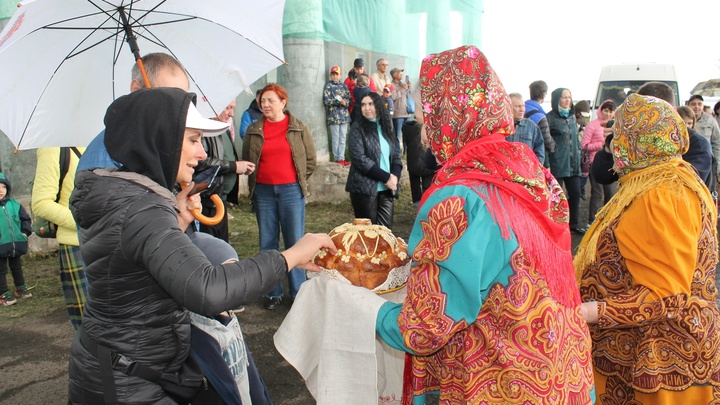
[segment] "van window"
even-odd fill
[[[634,93],[644,84],[648,82],[647,80],[640,80],[636,81],[626,80],[620,80],[616,81],[610,81],[600,82],[594,105],[596,109],[604,101],[610,99],[614,100],[618,106],[622,103],[629,94]],[[679,105],[679,92],[677,82],[673,81],[660,81],[668,85],[673,89],[675,96],[675,106]]]

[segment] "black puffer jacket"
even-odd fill
[[[129,100],[118,99],[113,105],[126,101],[127,110],[118,109],[115,119],[124,119],[124,125],[146,127],[143,118],[156,123],[152,136],[138,129],[115,133],[117,125],[106,118],[106,144],[111,155],[126,166],[133,166],[134,170],[151,173],[153,179],[135,172],[108,172],[100,169],[78,173],[70,204],[80,232],[81,250],[89,283],[89,295],[83,315],[83,328],[92,340],[131,359],[166,373],[176,371],[188,356],[190,341],[190,321],[188,310],[208,316],[251,302],[270,290],[286,275],[287,265],[280,252],[270,251],[236,263],[214,266],[178,227],[175,197],[169,189],[170,181],[176,177],[188,100],[175,90],[152,89],[147,92],[170,91],[170,99],[138,98],[135,91]],[[85,348],[76,337],[72,344],[69,371],[69,401],[74,404],[103,404],[103,387],[98,359]],[[115,369],[113,373],[119,404],[175,404],[158,385]],[[144,104],[149,101],[172,111],[159,111]],[[154,154],[155,158],[137,160],[129,156]],[[177,157],[160,151],[176,151]],[[118,136],[128,137],[121,143]]]
[[[429,149],[423,145],[421,137],[422,124],[414,120],[407,120],[402,127],[403,140],[406,146],[407,166],[408,171],[411,175],[423,177],[426,176],[431,176],[435,174],[435,170],[427,167],[425,160],[426,152]]]
[[[214,267],[178,227],[171,193],[147,180],[146,185],[116,177],[124,173],[102,176],[92,172],[80,172],[71,203],[81,234],[81,249],[89,282],[89,295],[83,318],[83,327],[92,339],[136,361],[167,371],[177,370],[188,354],[190,339],[190,321],[187,309],[208,316],[251,302],[273,288],[286,274],[286,265],[283,257],[276,251],[261,254],[252,259]],[[73,403],[101,404],[103,388],[97,359],[76,340],[73,344],[70,365],[70,398]],[[157,384],[114,371],[120,404],[172,403]]]
[[[386,183],[390,178],[390,174],[396,175],[399,181],[402,169],[402,163],[399,152],[399,144],[394,134],[382,134],[390,145],[391,151],[389,173],[381,169],[379,164],[381,153],[377,129],[377,125],[373,121],[372,125],[362,125],[361,121],[353,124],[348,141],[348,145],[351,164],[345,190],[349,192],[367,195],[377,194],[377,182]]]

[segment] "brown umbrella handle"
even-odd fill
[[[202,214],[201,208],[198,208],[191,210],[192,215],[201,223],[205,225],[212,226],[219,224],[222,220],[225,214],[225,208],[223,203],[221,199],[217,194],[213,194],[210,199],[215,205],[216,209],[216,213],[214,217],[208,217]]]

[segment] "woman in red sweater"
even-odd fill
[[[263,116],[247,128],[243,144],[242,159],[256,164],[256,170],[249,178],[249,190],[259,228],[260,251],[279,250],[281,228],[285,249],[290,247],[305,234],[305,200],[308,194],[307,180],[314,170],[316,163],[316,153],[312,135],[307,125],[287,111],[288,96],[286,91],[281,85],[269,84],[260,93],[260,104]],[[288,273],[290,299],[294,300],[301,285],[305,280],[305,270],[294,269]],[[278,284],[266,297],[265,308],[273,310],[281,303],[283,293],[282,284]]]

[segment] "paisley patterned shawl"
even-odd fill
[[[568,205],[561,188],[549,172],[539,164],[531,149],[524,144],[506,142],[504,138],[514,132],[511,103],[498,77],[483,54],[474,46],[465,46],[438,54],[431,54],[423,60],[421,71],[421,88],[426,128],[432,151],[440,163],[444,163],[433,184],[421,203],[438,188],[450,184],[464,184],[471,187],[483,184],[491,186],[489,196],[479,193],[486,203],[490,213],[501,228],[503,237],[509,239],[511,230],[534,263],[543,263],[538,270],[548,280],[553,298],[567,307],[573,307],[580,303],[578,288],[572,277],[573,272],[570,235],[568,225]]]
[[[595,261],[598,239],[601,233],[622,214],[631,203],[660,184],[670,182],[678,182],[694,191],[706,207],[715,207],[711,197],[701,181],[680,157],[689,149],[689,135],[684,121],[670,104],[658,98],[636,94],[631,94],[616,111],[613,143],[614,169],[620,176],[621,189],[596,215],[597,220],[585,235],[575,258],[575,267],[578,280],[586,267]]]
[[[600,390],[600,399],[607,403],[628,404],[649,403],[650,399],[636,400],[638,394],[682,393],[687,403],[709,403],[700,394],[718,397],[720,376],[717,357],[719,342],[718,316],[714,280],[717,261],[717,212],[708,190],[692,168],[679,157],[689,146],[687,129],[683,121],[671,105],[653,97],[633,94],[618,108],[614,127],[613,152],[616,170],[620,175],[620,190],[598,213],[596,219],[581,242],[574,262],[584,299],[602,301],[599,324],[593,327],[593,360],[596,373],[608,381],[603,394]],[[682,202],[690,192],[698,196],[703,229],[697,242],[698,256],[692,268],[687,263],[677,264],[677,272],[692,274],[691,295],[684,293],[657,298],[649,287],[636,280],[620,250],[616,232],[632,204],[643,199],[650,191],[660,188]],[[655,246],[637,245],[635,240],[625,241],[636,249],[651,251],[677,242],[680,234],[671,226],[664,226],[666,234],[662,242]],[[657,216],[657,222],[672,221],[674,226],[685,226],[670,214],[648,212],[648,217]],[[669,207],[667,212],[681,210],[687,212],[685,206]],[[629,216],[626,223],[638,218]],[[693,401],[693,391],[699,396]]]

